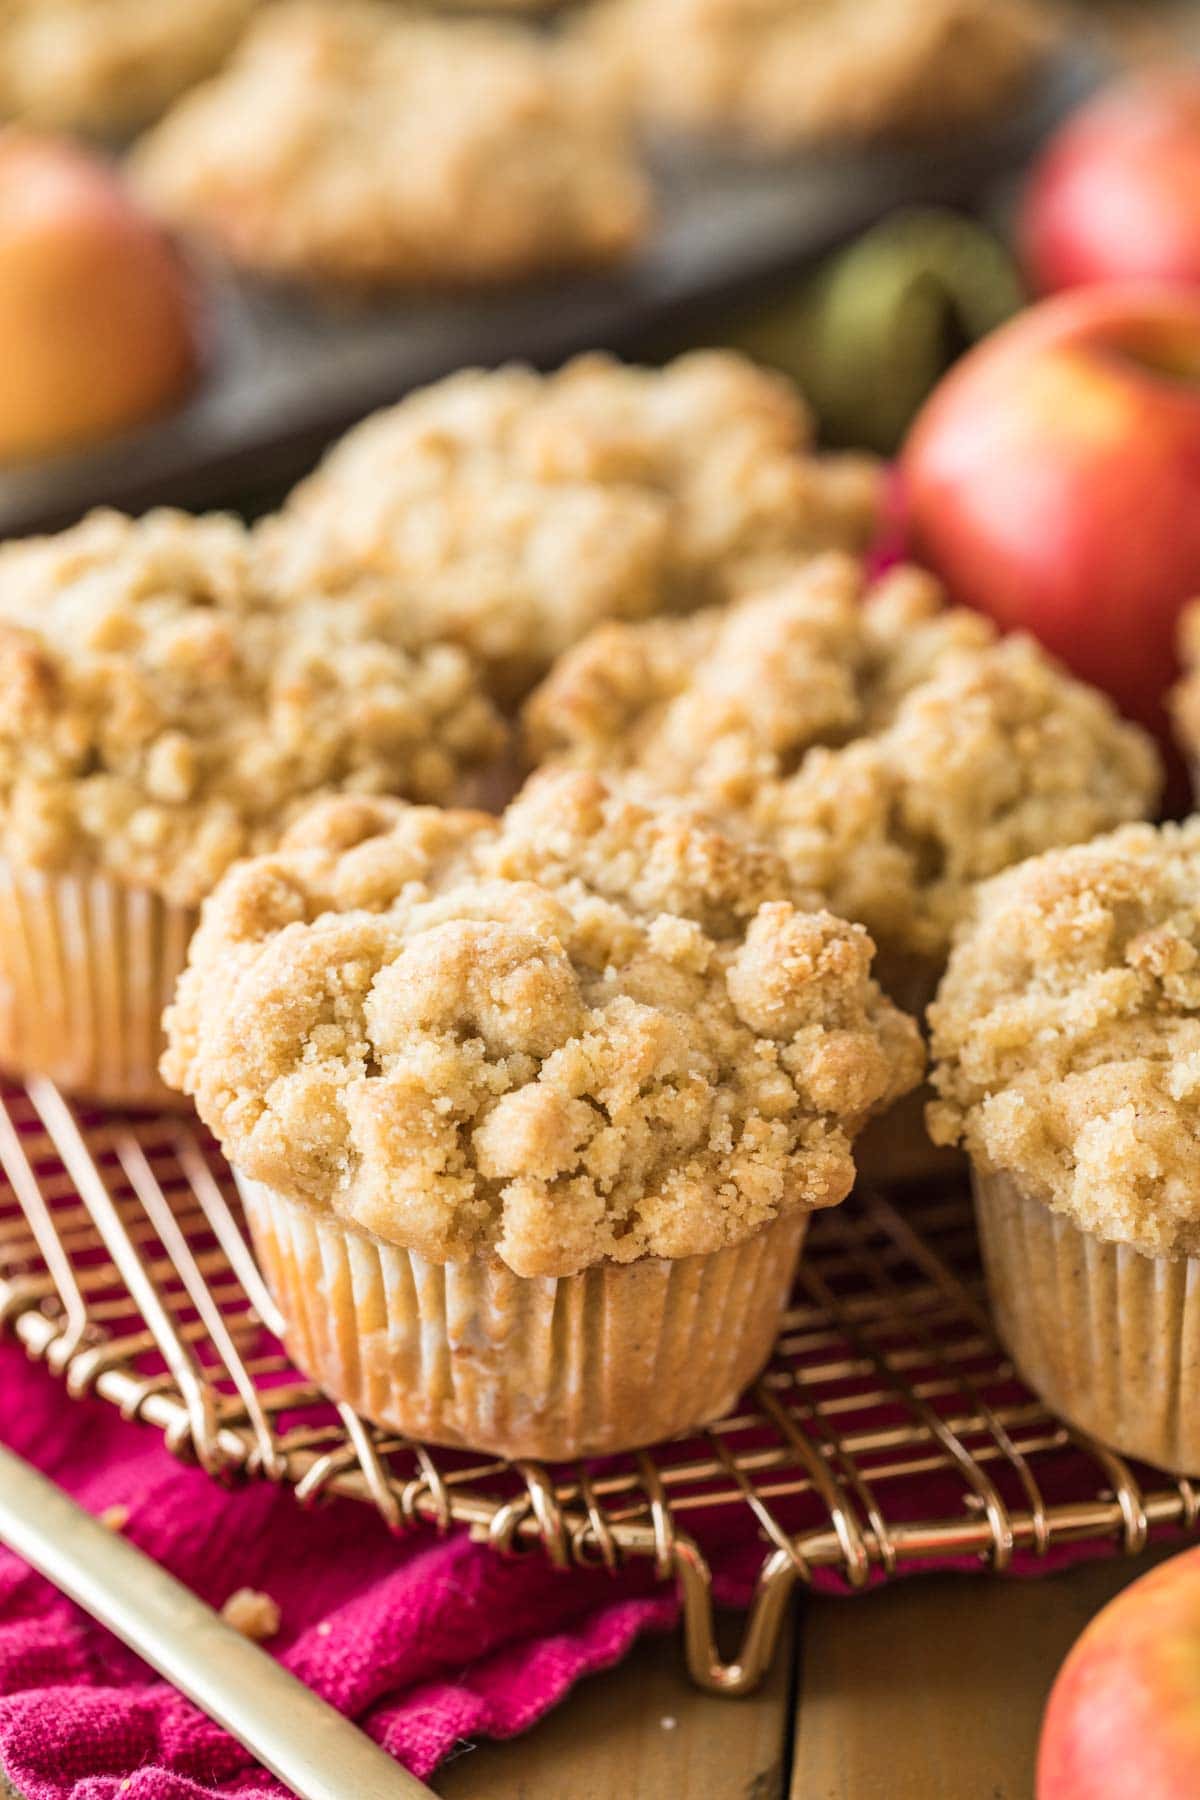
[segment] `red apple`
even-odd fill
[[[10,128],[0,138],[0,461],[79,446],[109,436],[175,404],[193,381],[197,367],[195,296],[168,238],[137,208],[107,164],[61,141]]]
[[[1037,1764],[1036,1800],[1195,1800],[1200,1794],[1200,1547],[1160,1565],[1126,1589],[1094,1618],[1074,1645],[1055,1680],[1044,1718]]]
[[[1164,72],[1127,79],[1106,90],[1075,113],[1055,135],[1037,163],[1018,216],[1018,237],[1022,259],[1032,286],[1040,293],[1125,278],[1165,279],[1200,286],[1200,71]]]
[[[1107,691],[1125,712],[1166,737],[1163,698],[1176,673],[1176,619],[1182,605],[1200,592],[1200,292],[1140,284],[1078,290],[1038,304],[981,341],[939,384],[917,417],[901,456],[911,549],[942,576],[955,598],[988,614],[1003,628],[1026,628],[1077,673]]]

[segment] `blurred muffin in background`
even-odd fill
[[[644,237],[650,218],[649,190],[634,155],[622,110],[580,52],[517,24],[424,17],[372,0],[285,0],[261,12],[226,71],[182,100],[133,152],[132,171],[146,199],[168,220],[195,233],[237,264],[266,274],[306,281],[389,287],[496,283],[552,271],[607,265],[628,255]]]
[[[745,148],[778,154],[813,142],[933,136],[992,117],[1015,98],[1055,33],[1033,0],[597,0],[579,28],[611,74],[614,87],[651,130],[739,141]]]
[[[161,229],[137,207],[107,164],[69,143],[11,126],[0,136],[0,463],[70,449],[101,440],[178,404],[191,389],[201,362],[199,298],[179,257]]]
[[[0,8],[0,115],[44,126],[100,135],[125,133],[149,122],[188,87],[212,73],[229,53],[258,0],[4,0]]]
[[[329,793],[396,794],[441,804],[459,799],[468,776],[500,752],[506,735],[462,650],[445,644],[412,651],[353,609],[313,594],[278,604],[259,578],[252,538],[237,520],[161,511],[137,521],[100,512],[58,536],[10,543],[0,551],[0,1064],[18,1071],[48,1074],[68,1089],[120,1104],[159,1101],[160,1020],[185,956],[200,902],[234,859],[273,847],[300,806]]]
[[[526,690],[560,653],[603,619],[686,610],[721,600],[774,569],[829,547],[865,548],[877,528],[882,489],[880,465],[862,456],[816,457],[808,413],[792,384],[731,352],[697,352],[652,371],[599,355],[582,356],[548,377],[521,366],[459,373],[368,419],[346,436],[258,534],[275,583],[286,591],[388,585],[415,641],[446,638],[463,644],[486,665],[493,688],[506,701]]]

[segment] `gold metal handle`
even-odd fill
[[[0,1540],[121,1639],[235,1738],[302,1800],[413,1800],[432,1792],[378,1748],[366,1736],[133,1545],[101,1525],[60,1490],[12,1452],[0,1446]]]

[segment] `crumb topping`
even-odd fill
[[[526,706],[527,741],[534,758],[623,771],[642,789],[690,797],[729,829],[766,840],[785,857],[794,881],[840,915],[864,922],[878,944],[885,987],[914,963],[936,972],[974,882],[1048,846],[1082,839],[1151,810],[1160,784],[1157,757],[1146,735],[1120,720],[1105,697],[1069,677],[1027,637],[1000,638],[982,615],[946,606],[936,582],[913,569],[894,570],[867,596],[861,567],[847,557],[830,555],[744,600],[688,618],[605,624],[563,657]]]
[[[502,692],[521,692],[565,649],[603,619],[685,610],[724,599],[763,571],[826,547],[865,548],[876,527],[880,494],[879,465],[866,457],[815,457],[809,418],[793,386],[733,352],[698,352],[653,371],[589,354],[548,377],[518,366],[455,375],[370,418],[346,436],[261,533],[281,586],[361,585],[365,574],[397,586],[416,634],[458,640],[487,663]]]
[[[403,286],[505,280],[543,271],[609,263],[633,250],[649,225],[649,188],[634,156],[625,120],[586,58],[569,46],[513,23],[438,19],[372,0],[285,0],[262,11],[224,72],[183,98],[136,149],[132,171],[147,201],[170,220],[210,238],[236,262],[285,277]]]
[[[221,1618],[236,1631],[253,1642],[264,1642],[276,1636],[279,1630],[282,1616],[279,1604],[272,1596],[260,1590],[243,1586],[230,1594],[221,1608]]]
[[[937,1065],[928,1122],[937,1142],[961,1142],[984,1170],[1009,1172],[1022,1187],[1104,1240],[1128,1243],[1148,1255],[1196,1255],[1200,1245],[1200,818],[1178,826],[1128,826],[1089,844],[1048,853],[1007,872],[981,888],[930,1014]]]
[[[278,603],[259,579],[250,536],[232,517],[195,518],[163,509],[138,522],[101,512],[59,536],[12,543],[0,550],[0,845],[18,863],[63,868],[79,855],[94,859],[130,885],[150,887],[180,905],[196,904],[235,857],[274,845],[289,818],[314,797],[339,789],[401,793],[427,802],[452,799],[465,772],[499,754],[505,733],[463,651],[445,644],[408,652],[397,640],[382,609],[376,618],[318,595]]]
[[[601,0],[584,17],[582,32],[609,69],[615,86],[647,122],[681,132],[733,136],[761,150],[777,152],[822,139],[900,138],[945,131],[989,116],[1014,98],[1054,33],[1029,0],[836,0],[815,6],[790,0]]]
[[[209,75],[232,48],[257,0],[189,0],[186,5],[163,4],[163,0],[4,0],[0,7],[0,115],[41,126],[107,134],[143,125],[192,83]]]
[[[329,802],[300,823],[281,851],[235,867],[208,902],[167,1026],[166,1079],[190,1094],[242,1174],[439,1261],[495,1254],[521,1275],[568,1274],[605,1259],[691,1255],[748,1237],[784,1209],[839,1202],[853,1183],[852,1138],[867,1116],[917,1084],[924,1060],[915,1023],[893,1008],[870,977],[872,945],[864,929],[797,905],[785,866],[766,849],[743,849],[678,807],[649,808],[584,773],[556,772],[537,779],[503,819],[357,799]]]

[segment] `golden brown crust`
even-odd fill
[[[930,1015],[937,1066],[928,1121],[938,1142],[961,1141],[984,1171],[1009,1173],[1021,1188],[1102,1239],[1127,1243],[1151,1256],[1200,1253],[1200,819],[1178,826],[1129,826],[1088,844],[1049,853],[1006,872],[979,890],[973,917],[962,933]]]
[[[1029,0],[849,0],[815,6],[784,0],[600,0],[585,17],[583,34],[609,68],[614,86],[649,124],[675,131],[736,138],[761,151],[779,152],[818,140],[901,138],[944,133],[993,115],[1016,96],[1054,32]]]
[[[528,745],[533,758],[625,772],[640,788],[690,797],[730,829],[765,840],[785,856],[794,881],[840,915],[864,922],[880,947],[880,979],[896,986],[917,967],[935,977],[973,883],[1044,847],[1082,839],[1152,809],[1159,783],[1158,761],[1146,735],[1121,721],[1105,698],[1069,677],[1026,637],[1000,639],[981,615],[947,607],[934,581],[912,569],[894,570],[865,599],[862,569],[849,558],[831,556],[811,563],[790,579],[734,604],[686,619],[605,625],[561,659],[526,708]]]
[[[743,1239],[786,1209],[834,1204],[854,1179],[850,1141],[867,1116],[916,1084],[923,1064],[916,1026],[883,998],[868,972],[873,948],[863,928],[796,907],[784,866],[761,849],[742,852],[710,827],[668,808],[653,812],[583,773],[546,775],[502,819],[348,800],[326,805],[281,852],[238,866],[209,900],[168,1025],[167,1080],[189,1092],[243,1174],[439,1261],[495,1254],[521,1275],[567,1274],[606,1259],[691,1255]]]
[[[324,793],[350,789],[445,802],[455,797],[464,773],[501,752],[505,732],[463,651],[445,644],[408,652],[382,606],[375,615],[314,594],[281,604],[264,588],[246,528],[222,515],[199,519],[164,510],[137,521],[101,512],[56,537],[15,542],[0,550],[0,852],[29,867],[64,868],[77,861],[99,863],[129,885],[147,887],[180,905],[196,904],[235,857],[271,846],[297,809]]]
[[[626,123],[585,60],[570,48],[514,24],[492,21],[440,20],[372,0],[286,0],[263,11],[225,72],[183,99],[137,149],[132,168],[143,195],[164,217],[209,239],[236,262],[283,277],[400,286],[504,281],[539,272],[608,264],[636,248],[649,224],[649,189],[633,155]]]
[[[280,586],[301,591],[312,584],[354,586],[366,573],[397,588],[414,631],[461,642],[487,663],[505,694],[526,689],[556,656],[602,619],[690,609],[725,598],[763,570],[827,547],[864,549],[875,531],[880,501],[880,465],[865,457],[817,458],[812,453],[810,420],[793,387],[733,352],[701,352],[679,358],[660,371],[631,367],[600,355],[580,357],[549,378],[522,367],[458,374],[367,420],[341,442],[261,533]]]
[[[40,126],[106,134],[127,131],[149,121],[186,88],[209,75],[232,49],[257,0],[187,0],[185,5],[162,0],[4,0],[0,8],[0,115]]]

